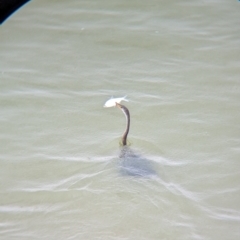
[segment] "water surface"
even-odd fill
[[[1,26],[0,95],[0,165],[0,239],[197,239],[239,239],[240,207],[240,148],[239,110],[240,106],[240,57],[239,1],[183,1],[179,2],[137,1],[73,1],[32,1],[13,15]],[[131,114],[131,127],[129,135],[129,148],[153,167],[155,177],[139,177],[122,174],[121,169],[122,160],[119,156],[121,151],[120,138],[125,126],[125,118],[118,108],[103,108],[104,102],[112,95],[116,97],[128,95],[130,102],[126,104]]]

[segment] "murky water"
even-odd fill
[[[240,126],[240,56],[239,1],[184,1],[171,3],[154,1],[74,1],[32,1],[11,17],[1,26],[0,95],[0,165],[0,239],[217,239],[240,239]],[[118,108],[103,108],[104,102],[112,95],[116,97],[127,95],[130,101],[125,104],[131,112],[131,127],[129,135],[129,147],[138,162],[120,158],[120,137],[125,127],[125,118]],[[129,167],[138,173],[143,169],[152,174],[129,174]]]

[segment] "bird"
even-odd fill
[[[145,158],[144,158],[138,154],[135,153],[127,144],[127,139],[130,128],[130,113],[127,107],[117,102],[115,102],[115,106],[121,110],[124,114],[126,118],[126,128],[122,136],[121,141],[122,144],[120,156],[119,156],[121,160],[120,163],[120,168],[123,175],[138,176],[147,177],[151,176],[156,175],[156,173],[152,167],[150,162]]]

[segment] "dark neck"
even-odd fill
[[[126,129],[122,137],[122,142],[123,146],[127,145],[127,136],[129,132],[130,124],[130,115],[128,110],[124,105],[124,108],[122,109],[126,117],[127,123]]]

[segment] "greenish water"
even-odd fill
[[[240,147],[240,112],[240,58],[239,1],[204,2],[194,1],[169,2],[147,1],[74,1],[32,1],[17,12],[1,26],[0,95],[0,194],[0,239],[198,239],[239,240],[240,204]],[[131,127],[129,135],[130,149],[151,166],[155,174],[149,177],[126,176],[121,170],[123,160],[119,158],[121,148],[120,137],[125,127],[125,118],[118,108],[103,108],[104,102],[112,96],[121,97],[128,94],[129,103],[125,103],[131,114]],[[142,166],[140,160],[134,167]]]

